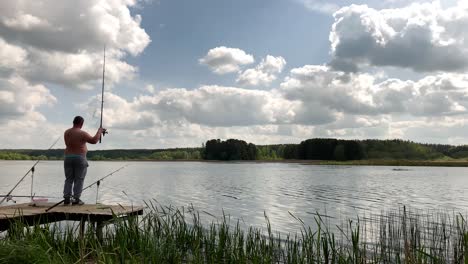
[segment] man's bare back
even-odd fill
[[[67,129],[64,134],[64,139],[66,147],[65,151],[65,155],[75,154],[76,155],[81,155],[86,156],[87,150],[86,143],[95,144],[99,141],[100,136],[104,129],[100,127],[94,137],[90,135],[79,127],[75,126],[74,127]]]
[[[91,138],[91,136],[87,133],[78,128],[70,128],[65,131],[64,135],[65,145],[66,143],[65,155],[74,154],[86,156],[87,150],[86,143],[88,142],[84,139],[87,138]]]

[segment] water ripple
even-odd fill
[[[206,216],[207,221],[221,217],[224,213],[248,226],[265,226],[265,212],[274,228],[282,232],[295,232],[302,225],[296,219],[301,219],[305,223],[313,225],[318,215],[333,224],[338,224],[345,219],[363,215],[379,214],[384,210],[397,210],[404,205],[423,210],[429,209],[450,210],[465,212],[468,207],[468,176],[468,168],[437,168],[415,167],[410,170],[393,170],[399,167],[361,167],[315,166],[294,164],[217,163],[175,162],[131,162],[131,166],[104,181],[99,192],[99,201],[109,203],[126,203],[141,204],[154,199],[163,205],[184,206],[192,205]],[[34,190],[37,195],[61,196],[64,178],[62,162],[48,162],[39,163],[36,169]],[[0,193],[6,193],[11,188],[30,166],[30,162],[12,161],[0,161],[2,172],[0,176]],[[92,182],[124,164],[117,162],[91,162],[85,184]],[[30,178],[26,179],[13,194],[30,194]],[[82,194],[86,202],[96,202],[96,189],[92,188]]]

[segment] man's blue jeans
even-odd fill
[[[73,197],[78,200],[81,196],[84,181],[87,171],[88,163],[85,157],[78,155],[66,155],[64,161],[65,182],[64,186],[64,190],[63,194],[64,198],[72,198],[72,188],[73,190]]]

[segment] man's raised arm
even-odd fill
[[[99,128],[95,135],[92,138],[88,133],[84,132],[86,142],[91,144],[95,144],[99,141],[100,137],[104,130],[103,128]]]

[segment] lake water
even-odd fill
[[[420,210],[445,210],[458,212],[465,214],[468,208],[468,168],[422,167],[408,167],[401,171],[399,167],[353,166],[325,166],[279,163],[270,163],[166,162],[106,162],[90,161],[85,186],[126,164],[130,165],[103,181],[99,193],[99,203],[143,204],[143,201],[156,200],[162,205],[185,206],[191,205],[201,212],[202,219],[209,221],[219,219],[223,212],[235,220],[239,219],[243,225],[265,227],[264,211],[268,216],[273,229],[282,232],[296,232],[301,225],[290,214],[300,218],[308,225],[313,225],[315,213],[323,214],[333,225],[345,219],[368,214],[378,214],[382,211],[397,210],[404,205]],[[36,167],[34,178],[34,194],[56,197],[53,201],[61,199],[64,179],[62,161],[42,161]],[[35,162],[32,161],[0,161],[0,194],[6,194]],[[20,186],[15,190],[14,194],[29,195],[31,186],[31,177],[28,176]],[[83,192],[83,201],[90,203],[96,202],[96,186]],[[18,197],[17,202],[29,201]]]

